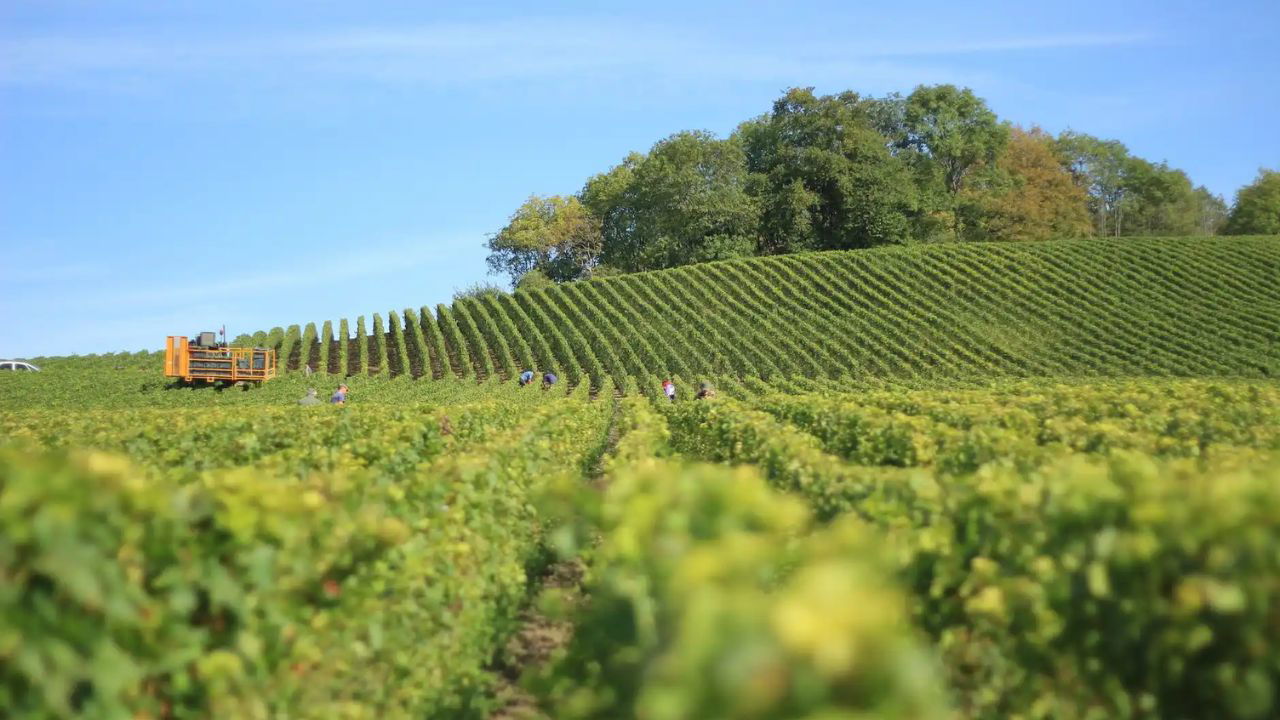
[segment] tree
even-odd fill
[[[906,143],[933,160],[941,169],[944,185],[949,193],[956,195],[963,189],[966,178],[975,167],[993,164],[1008,137],[1008,129],[999,122],[995,114],[969,88],[959,89],[952,85],[918,86],[906,100],[902,120],[906,133]]]
[[[1262,169],[1254,182],[1238,191],[1223,232],[1232,235],[1257,234],[1280,235],[1280,172],[1266,169]]]
[[[1126,189],[1123,204],[1124,233],[1128,235],[1173,236],[1209,234],[1204,228],[1212,229],[1212,216],[1218,214],[1221,201],[1203,188],[1194,187],[1186,173],[1163,162],[1156,164],[1132,156],[1127,163],[1123,181]]]
[[[1121,224],[1121,206],[1127,187],[1124,181],[1129,155],[1127,148],[1116,140],[1104,141],[1092,136],[1065,130],[1058,138],[1057,144],[1077,184],[1085,189],[1089,196],[1089,204],[1096,235],[1120,234]]]
[[[514,284],[514,290],[519,293],[542,289],[554,286],[556,284],[540,269],[534,268],[523,274],[519,278]]]
[[[456,302],[462,299],[480,299],[489,296],[497,297],[507,294],[502,288],[493,284],[485,282],[476,282],[468,286],[460,289],[455,289],[453,295],[453,301]]]
[[[506,226],[491,237],[486,245],[490,251],[487,261],[491,273],[507,273],[514,283],[531,270],[538,269],[552,281],[563,282],[585,275],[597,261],[601,250],[601,223],[575,196],[541,196],[533,195],[514,213]]]
[[[774,103],[772,114],[744,123],[736,133],[744,147],[752,176],[750,187],[762,206],[760,253],[772,254],[811,249],[848,249],[903,242],[910,238],[910,219],[916,208],[914,184],[905,164],[891,154],[887,140],[871,124],[890,112],[852,92],[817,98],[811,88],[794,88]]]
[[[1130,154],[1124,145],[1114,140],[1105,141],[1088,135],[1068,131],[1059,136],[1057,144],[1078,184],[1089,192],[1089,204],[1096,234],[1102,235],[1140,235],[1157,236],[1211,234],[1218,228],[1226,205],[1205,188],[1194,186],[1186,173],[1163,162],[1153,163]]]
[[[746,191],[747,173],[742,148],[736,140],[720,140],[705,131],[690,131],[675,134],[655,145],[644,159],[610,177],[594,179],[584,191],[592,205],[606,212],[601,261],[627,272],[668,267],[753,254],[758,233],[759,213],[755,200]]]
[[[1053,138],[1035,126],[1029,131],[1012,126],[1008,142],[996,160],[997,180],[980,189],[972,188],[964,191],[979,210],[979,216],[973,225],[971,239],[1010,241],[1023,240],[1043,240],[1055,237],[1076,237],[1092,233],[1088,207],[1088,196],[1084,189],[1076,184],[1055,150]]]
[[[1195,192],[1197,205],[1199,209],[1197,215],[1199,219],[1196,235],[1214,235],[1223,231],[1228,215],[1228,209],[1222,197],[1211,193],[1206,187],[1198,186]]]
[[[613,217],[621,208],[621,199],[633,180],[635,169],[646,159],[643,154],[632,152],[621,163],[604,173],[597,174],[589,179],[579,195],[581,201],[594,216],[600,220],[606,228],[617,225]]]
[[[620,163],[606,172],[590,177],[580,193],[581,202],[601,222],[602,254],[605,248],[610,248],[609,256],[615,257],[622,254],[616,249],[629,245],[635,233],[633,209],[627,205],[628,195],[636,170],[644,161],[646,155],[632,152]]]

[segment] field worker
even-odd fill
[[[695,396],[696,399],[703,399],[710,398],[715,396],[715,392],[707,382],[701,382],[699,389]]]
[[[520,374],[519,379],[519,385],[522,387],[527,385],[532,382],[534,375],[533,370],[525,370]]]
[[[314,388],[308,388],[304,397],[298,400],[298,404],[303,406],[316,405],[321,404],[317,396],[317,390]]]
[[[669,379],[664,379],[662,386],[664,394],[670,401],[674,402],[676,397],[676,389],[674,383]]]
[[[542,388],[545,390],[556,383],[558,380],[557,376],[548,370],[543,376],[543,381]]]
[[[330,403],[338,405],[345,405],[348,392],[348,386],[344,384],[340,384],[336,392],[331,396]]]

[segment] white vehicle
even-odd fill
[[[40,368],[32,364],[26,362],[14,360],[0,360],[0,371],[40,371]]]

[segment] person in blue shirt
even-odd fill
[[[345,384],[340,384],[336,392],[331,396],[330,401],[331,404],[344,405],[347,398],[348,388]]]
[[[558,379],[556,375],[552,372],[548,372],[543,375],[543,381],[542,388],[545,390],[556,383]]]
[[[525,370],[520,374],[519,379],[519,385],[522,387],[531,383],[534,377],[534,374],[532,370]]]

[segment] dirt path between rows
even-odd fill
[[[545,664],[557,650],[565,647],[572,640],[574,627],[571,621],[551,619],[532,606],[524,609],[519,616],[519,627],[507,641],[496,664],[497,684],[494,695],[499,705],[489,716],[489,720],[552,720],[538,706],[536,698],[519,685],[521,677],[526,670]],[[539,591],[558,590],[569,608],[576,610],[588,601],[583,585],[585,567],[578,557],[550,564],[539,583]],[[599,492],[605,488],[605,461],[613,452],[619,438],[618,423],[620,408],[615,397],[614,408],[603,449],[585,474],[584,481]]]
[[[500,705],[489,716],[490,720],[551,720],[538,706],[536,698],[519,685],[521,676],[526,670],[546,663],[555,651],[566,646],[573,637],[573,625],[569,621],[551,619],[531,607],[521,612],[519,629],[507,640],[496,671],[498,675],[495,696]],[[583,566],[578,559],[552,564],[540,585],[543,590],[552,589],[561,591],[570,607],[577,608],[584,600],[582,592]]]

